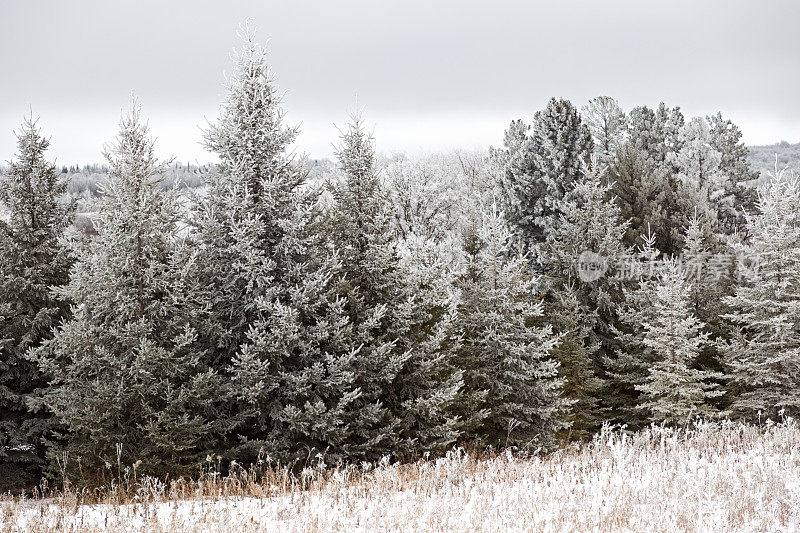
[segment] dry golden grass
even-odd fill
[[[589,444],[565,449],[543,457],[522,457],[509,452],[484,459],[455,450],[445,458],[403,465],[393,464],[308,469],[297,476],[282,469],[239,471],[225,478],[210,473],[193,482],[177,481],[167,484],[151,479],[125,480],[102,492],[65,491],[45,498],[9,499],[0,502],[0,531],[387,531],[800,531],[800,430],[792,420],[758,427],[721,423],[701,423],[690,429],[653,428],[632,436],[606,431]]]

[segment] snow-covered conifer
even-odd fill
[[[459,373],[448,373],[446,352],[428,337],[440,337],[447,327],[447,302],[442,293],[423,283],[411,283],[414,276],[403,267],[414,264],[401,261],[393,229],[391,205],[376,171],[373,140],[364,130],[360,117],[356,114],[343,134],[338,156],[342,179],[334,188],[335,205],[331,220],[331,238],[341,260],[343,277],[340,283],[345,309],[354,329],[353,347],[358,349],[354,371],[361,396],[359,401],[368,406],[375,404],[388,411],[382,427],[375,426],[372,431],[386,434],[369,438],[376,443],[370,453],[377,455],[418,447],[439,449],[452,443],[457,437],[456,419],[448,414],[448,408],[453,402],[459,386]],[[354,427],[363,417],[360,406],[350,425]]]
[[[636,385],[636,389],[642,393],[641,406],[650,413],[651,421],[675,424],[685,423],[692,417],[698,416],[708,418],[714,411],[707,401],[722,394],[711,380],[720,376],[715,373],[694,368],[704,344],[708,342],[708,334],[704,329],[704,324],[690,310],[689,286],[686,279],[686,273],[677,260],[671,259],[663,263],[650,301],[652,306],[648,311],[649,319],[643,323],[642,343],[645,349],[651,352],[653,362],[645,382]]]
[[[75,242],[73,252],[75,259],[68,283],[57,291],[63,299],[72,303],[72,317],[59,326],[55,334],[33,353],[49,380],[49,386],[37,403],[53,412],[62,426],[61,437],[52,452],[68,452],[70,473],[79,470],[90,479],[103,479],[105,464],[139,465],[139,473],[165,474],[196,466],[209,445],[209,435],[215,416],[209,410],[217,393],[215,376],[203,366],[191,315],[196,282],[193,273],[194,258],[185,248],[179,233],[180,204],[174,191],[163,192],[156,183],[164,167],[156,159],[152,142],[134,101],[131,111],[122,118],[117,141],[106,150],[110,177],[99,217],[99,237]]]
[[[464,419],[467,435],[480,438],[485,443],[497,446],[510,445],[531,448],[550,442],[554,433],[565,426],[567,402],[561,395],[561,381],[558,377],[558,364],[550,354],[559,338],[551,332],[551,327],[538,325],[544,312],[537,280],[531,277],[523,257],[514,254],[512,236],[496,207],[485,215],[482,225],[466,240],[467,269],[456,284],[460,294],[456,332],[461,341],[457,354],[457,364],[464,372],[464,401],[459,412]]]
[[[75,203],[63,200],[67,187],[53,165],[44,158],[49,145],[32,118],[26,118],[17,134],[18,157],[0,177],[0,204],[7,210],[8,220],[0,220],[0,470],[19,476],[19,481],[27,483],[20,468],[35,476],[43,461],[44,449],[42,438],[46,429],[48,414],[33,414],[25,403],[36,389],[45,385],[37,365],[25,357],[26,353],[50,337],[52,328],[68,315],[68,304],[57,299],[51,292],[51,287],[66,284],[71,259],[65,246],[60,240],[74,218]],[[0,491],[5,481],[0,475]]]
[[[721,345],[732,403],[730,409],[733,415],[750,420],[757,420],[759,416],[776,418],[783,409],[786,414],[797,417],[800,413],[800,325],[797,318],[800,311],[800,185],[797,179],[780,172],[763,192],[759,194],[757,213],[747,216],[747,229],[751,237],[749,243],[740,244],[737,251],[743,259],[739,271],[740,281],[733,295],[724,300],[730,311],[724,316],[733,325],[729,340]]]
[[[504,171],[499,186],[500,202],[509,222],[522,239],[525,246],[530,248],[544,240],[547,227],[557,223],[560,203],[580,175],[581,167],[590,157],[594,148],[591,134],[574,106],[568,100],[552,98],[544,109],[536,112],[529,135],[519,121],[514,122],[505,137],[506,150],[498,160],[504,161]]]
[[[741,232],[745,230],[746,226],[745,212],[753,212],[757,195],[754,183],[759,177],[759,173],[751,167],[747,159],[748,149],[741,140],[742,134],[738,127],[731,121],[723,118],[720,112],[707,118],[710,125],[710,133],[709,144],[720,154],[719,171],[724,177],[722,193],[716,201],[718,206],[717,220],[720,231],[726,234],[730,234],[736,231]]]
[[[625,125],[626,118],[616,99],[606,96],[600,96],[590,100],[588,104],[581,109],[581,116],[591,133],[594,140],[594,150],[603,164],[610,164],[614,158],[618,149],[625,143],[626,130]]]

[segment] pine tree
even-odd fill
[[[703,330],[705,325],[690,312],[689,286],[685,278],[686,274],[677,260],[671,259],[663,264],[651,301],[653,305],[649,310],[650,319],[642,323],[643,331],[642,345],[651,351],[654,363],[650,368],[645,383],[636,385],[636,389],[642,393],[642,407],[651,412],[651,421],[675,424],[685,423],[693,416],[710,417],[714,410],[707,404],[710,399],[722,394],[711,380],[718,376],[714,373],[694,368],[703,346],[708,340],[708,333]]]
[[[781,171],[759,196],[756,213],[747,217],[747,229],[751,236],[750,243],[739,245],[737,251],[744,260],[740,265],[740,280],[732,296],[724,299],[730,311],[724,316],[732,325],[731,337],[720,346],[724,357],[731,401],[730,411],[735,416],[754,421],[761,416],[775,419],[783,409],[787,415],[795,417],[800,413],[800,329],[797,318],[800,307],[800,198],[800,184],[796,178],[786,176]]]
[[[669,219],[665,207],[673,193],[667,179],[666,170],[658,167],[648,159],[645,153],[637,149],[631,143],[626,143],[617,153],[616,157],[607,171],[606,180],[610,185],[614,202],[620,210],[620,216],[629,222],[623,241],[627,246],[634,247],[642,242],[642,238],[648,234],[649,228],[656,232],[657,240],[656,247],[660,250],[670,249],[670,242],[677,241],[678,237],[672,227],[673,223]]]
[[[537,224],[543,211],[543,198],[546,193],[544,184],[533,165],[533,158],[531,152],[530,127],[521,120],[513,120],[504,134],[503,149],[491,149],[490,158],[499,176],[496,185],[497,202],[509,223],[523,235],[536,233]]]
[[[685,228],[692,216],[699,216],[710,225],[716,225],[718,213],[726,209],[726,205],[731,206],[730,199],[725,197],[724,190],[726,177],[720,171],[721,154],[710,145],[710,132],[707,122],[699,117],[695,117],[682,127],[679,134],[681,149],[668,155],[668,161],[674,169],[678,195],[679,211],[673,214],[681,226]]]
[[[527,247],[532,247],[544,240],[546,227],[558,221],[558,205],[580,175],[582,165],[590,158],[594,148],[591,134],[575,108],[568,100],[552,98],[544,110],[538,111],[535,115],[529,136],[525,132],[523,125],[519,121],[514,122],[505,137],[506,148],[504,160],[504,174],[499,187],[500,202],[508,219]]]
[[[75,215],[75,202],[62,200],[67,188],[55,167],[44,158],[49,145],[32,118],[26,118],[18,134],[18,158],[0,176],[0,203],[8,210],[8,220],[0,220],[0,471],[9,472],[20,482],[27,476],[34,481],[43,463],[45,449],[42,439],[49,423],[47,413],[32,414],[26,403],[36,390],[46,384],[36,364],[26,358],[26,353],[51,337],[51,329],[68,315],[68,305],[54,297],[49,288],[67,283],[71,260],[68,251],[60,240]],[[0,491],[8,480],[0,475]]]
[[[745,231],[746,225],[745,212],[751,213],[754,209],[757,194],[753,183],[759,178],[759,173],[751,167],[748,161],[748,150],[741,139],[742,134],[738,127],[732,122],[723,118],[720,112],[707,118],[710,125],[710,131],[709,142],[712,148],[720,153],[719,172],[725,177],[722,193],[717,201],[719,206],[717,217],[720,232],[727,234]]]
[[[651,229],[657,236],[656,247],[666,255],[676,255],[680,253],[682,244],[682,233],[686,223],[686,201],[682,201],[682,192],[672,161],[673,154],[679,152],[683,144],[679,134],[684,124],[684,118],[678,106],[670,110],[662,102],[657,109],[653,110],[645,106],[635,108],[629,112],[627,124],[630,145],[645,157],[647,166],[653,174],[649,181],[655,189],[658,199],[657,203],[662,215],[656,220],[651,221]]]
[[[457,363],[464,376],[464,400],[459,413],[463,416],[465,433],[493,446],[511,445],[531,449],[551,443],[554,433],[566,426],[564,419],[568,402],[560,396],[561,381],[558,377],[558,363],[549,354],[559,341],[548,326],[536,326],[543,312],[536,281],[527,271],[524,258],[512,255],[512,237],[496,207],[485,218],[479,231],[467,239],[465,250],[467,257],[466,271],[457,283],[460,294],[455,334],[461,339],[457,353]]]
[[[588,105],[583,107],[581,111],[582,120],[587,126],[593,137],[595,152],[602,164],[607,165],[611,164],[617,152],[623,145],[625,141],[626,129],[625,125],[626,117],[616,100],[607,96],[599,96],[589,101]]]
[[[49,380],[49,386],[35,404],[51,409],[62,425],[61,441],[51,449],[54,458],[68,453],[70,473],[79,470],[85,481],[102,480],[107,473],[103,465],[138,465],[138,472],[162,475],[182,472],[197,466],[208,445],[206,441],[216,415],[208,408],[217,393],[215,376],[202,365],[191,314],[196,282],[192,274],[194,259],[183,246],[178,227],[181,206],[175,192],[162,192],[156,183],[165,167],[155,159],[153,142],[134,102],[130,113],[122,117],[117,142],[107,149],[110,181],[104,191],[106,198],[101,208],[99,238],[74,242],[75,262],[71,270],[69,282],[58,291],[63,300],[72,302],[72,317],[57,328],[54,336],[33,353]]]

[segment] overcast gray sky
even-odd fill
[[[113,138],[121,110],[133,90],[139,97],[162,156],[174,155],[181,161],[205,162],[213,159],[200,145],[202,125],[215,118],[223,93],[223,72],[230,70],[229,51],[236,45],[235,28],[247,17],[253,17],[261,40],[270,39],[271,62],[284,95],[288,121],[302,125],[296,149],[313,157],[330,156],[337,133],[334,124],[343,125],[357,98],[375,134],[379,152],[481,147],[501,142],[503,129],[512,118],[529,118],[552,96],[563,96],[582,106],[593,95],[614,95],[626,110],[642,104],[680,105],[688,116],[720,111],[740,125],[749,144],[768,144],[779,140],[800,141],[800,34],[800,1],[780,1],[566,1],[492,2],[417,0],[387,1],[286,1],[112,0],[80,1],[0,0],[0,161],[8,161],[16,150],[12,132],[31,106],[52,141],[50,154],[61,164],[100,162],[103,143]]]

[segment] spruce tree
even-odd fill
[[[554,327],[554,331],[560,335],[559,342],[553,349],[552,354],[559,363],[559,376],[563,383],[562,390],[563,397],[569,401],[569,411],[565,419],[569,426],[564,431],[568,438],[584,439],[592,435],[599,425],[602,418],[599,409],[600,395],[604,381],[599,378],[595,361],[600,347],[592,330],[594,314],[582,303],[574,287],[570,285],[561,290],[555,297],[555,301],[547,315]]]
[[[644,427],[649,421],[649,414],[641,405],[639,388],[647,382],[649,371],[657,360],[653,351],[644,343],[643,324],[653,320],[652,312],[655,289],[655,276],[659,273],[660,253],[655,246],[656,238],[651,232],[643,237],[635,257],[625,270],[633,279],[629,280],[629,286],[623,288],[623,295],[616,303],[615,308],[618,319],[612,326],[612,331],[615,335],[615,353],[603,355],[603,366],[605,377],[605,385],[603,399],[608,418],[615,423],[624,424],[633,429]]]
[[[595,156],[591,166],[584,167],[583,173],[561,204],[562,215],[559,222],[548,228],[547,239],[540,251],[539,263],[544,265],[543,284],[553,297],[545,305],[546,315],[558,332],[568,335],[558,352],[564,373],[581,373],[569,387],[581,405],[577,407],[585,413],[588,411],[588,403],[599,398],[600,375],[603,359],[615,351],[615,335],[612,327],[616,320],[616,303],[621,299],[623,282],[619,275],[620,263],[629,252],[623,241],[628,223],[622,219],[620,211],[611,199],[610,185],[603,183],[598,162]],[[589,431],[598,420],[596,412],[591,417],[585,416],[577,421],[580,431]],[[587,262],[598,262],[596,273],[587,270]],[[585,387],[578,392],[575,387]],[[573,323],[569,327],[564,321]]]
[[[243,44],[234,54],[234,70],[228,79],[227,94],[217,121],[206,131],[206,145],[221,161],[204,177],[208,192],[200,198],[193,220],[193,235],[205,290],[200,294],[199,321],[209,364],[223,372],[226,380],[222,394],[228,409],[220,418],[228,443],[224,455],[242,462],[255,462],[262,452],[284,461],[307,460],[310,454],[331,451],[335,461],[350,453],[347,448],[360,428],[350,428],[361,392],[356,381],[358,346],[352,346],[353,328],[336,288],[342,275],[340,261],[326,246],[323,229],[325,222],[317,189],[308,186],[303,162],[296,160],[288,150],[298,131],[284,125],[279,92],[267,63],[267,50],[255,41],[255,32],[246,24],[238,31]],[[365,406],[363,426],[379,424],[381,405]],[[355,444],[362,447],[373,445],[365,437]]]
[[[154,147],[134,101],[130,113],[123,116],[117,141],[107,149],[110,182],[103,190],[105,198],[99,216],[99,237],[75,242],[73,252],[75,259],[68,283],[57,291],[63,300],[72,303],[72,317],[59,326],[53,336],[33,353],[49,380],[49,386],[35,403],[52,411],[61,424],[60,437],[51,451],[53,459],[67,456],[69,473],[80,473],[88,483],[112,474],[108,465],[137,466],[139,473],[165,475],[195,469],[204,455],[215,415],[209,408],[217,393],[215,376],[202,365],[191,310],[195,308],[196,280],[193,275],[194,258],[185,248],[179,233],[180,204],[175,192],[162,192],[157,182],[165,167],[154,157]]]
[[[373,140],[364,130],[359,116],[355,115],[342,136],[342,143],[337,155],[342,178],[332,191],[335,199],[331,237],[342,264],[341,288],[348,316],[354,327],[353,347],[358,349],[356,364],[356,380],[361,394],[360,401],[367,405],[377,404],[387,411],[383,425],[372,430],[385,433],[382,446],[374,446],[370,453],[376,455],[421,448],[425,451],[444,448],[457,438],[457,420],[448,414],[459,386],[459,373],[447,373],[446,355],[436,341],[430,344],[431,337],[442,342],[441,334],[448,326],[447,300],[423,284],[409,284],[414,275],[406,270],[406,265],[413,268],[422,266],[401,262],[393,229],[391,207],[376,170]],[[363,421],[362,408],[355,413]]]
[[[635,388],[642,393],[642,407],[649,411],[652,422],[666,422],[672,424],[681,424],[696,416],[707,417],[714,413],[707,401],[722,394],[711,380],[718,376],[714,373],[694,368],[704,344],[708,342],[708,333],[704,331],[704,324],[690,312],[689,286],[685,278],[686,274],[677,260],[671,259],[663,263],[651,300],[652,307],[648,311],[649,319],[640,324],[643,328],[642,343],[644,348],[651,351],[654,362],[650,368],[646,381]]]
[[[513,254],[512,236],[496,208],[486,214],[482,225],[466,242],[466,270],[456,284],[460,294],[455,332],[460,341],[457,353],[457,366],[463,370],[464,398],[459,414],[463,417],[467,435],[494,446],[512,445],[528,449],[551,444],[555,433],[566,426],[565,418],[568,402],[561,397],[562,382],[558,377],[558,362],[549,354],[559,341],[549,326],[538,325],[544,311],[536,279],[529,274],[523,257]]]
[[[729,311],[725,316],[732,326],[728,341],[721,343],[731,400],[730,411],[733,416],[756,422],[760,417],[777,419],[781,411],[794,418],[800,414],[800,326],[797,319],[800,306],[800,185],[796,178],[779,173],[759,196],[756,214],[747,215],[747,229],[751,237],[749,243],[738,245],[737,253],[744,259],[739,266],[740,282],[736,285],[734,294],[724,299]]]
[[[259,314],[257,300],[264,294],[269,284],[284,269],[273,256],[284,237],[286,225],[306,222],[292,220],[313,205],[314,198],[302,190],[306,175],[301,166],[289,153],[288,148],[297,136],[297,129],[283,125],[284,113],[280,106],[281,96],[266,60],[267,51],[255,41],[255,32],[245,25],[237,31],[243,46],[234,52],[234,68],[227,80],[227,94],[218,120],[205,131],[205,144],[221,161],[202,176],[207,193],[196,198],[192,226],[206,290],[204,305],[206,316],[201,330],[202,339],[207,345],[211,363],[220,368],[229,363],[246,339],[251,325]]]
[[[51,329],[68,316],[69,305],[52,295],[51,288],[67,282],[71,258],[65,245],[61,240],[75,213],[75,202],[64,200],[67,184],[62,180],[55,167],[44,158],[49,145],[32,118],[26,118],[17,134],[18,156],[0,176],[0,203],[7,211],[8,220],[0,220],[0,471],[19,478],[13,481],[0,474],[0,492],[5,483],[35,481],[44,461],[44,438],[48,425],[49,414],[30,412],[27,400],[46,384],[36,364],[25,357],[28,351],[36,348],[51,336]]]

